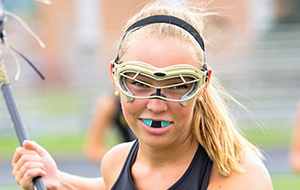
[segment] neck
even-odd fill
[[[167,166],[167,165],[179,163],[187,161],[189,162],[192,160],[199,145],[198,141],[190,135],[190,136],[183,140],[179,140],[165,147],[161,148],[153,148],[146,145],[142,143],[139,144],[139,149],[137,157],[138,160],[147,164],[153,167],[160,167]]]

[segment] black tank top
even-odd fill
[[[171,186],[168,190],[207,190],[208,185],[212,163],[203,147],[199,145],[199,146],[190,165],[181,178]],[[122,170],[117,180],[111,190],[137,190],[133,182],[131,174],[131,168],[135,160],[137,153],[139,145],[137,139],[133,145],[130,151]]]

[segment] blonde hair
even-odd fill
[[[213,77],[209,86],[203,95],[203,100],[196,102],[193,119],[193,133],[198,142],[202,145],[216,166],[219,173],[224,176],[227,177],[236,172],[244,172],[244,169],[239,164],[246,154],[246,148],[250,147],[258,154],[260,154],[259,150],[242,136],[237,129],[230,115],[229,110],[223,97],[235,100],[224,92],[214,77]],[[177,17],[189,23],[202,35],[204,26],[204,19],[208,16],[213,14],[205,12],[205,4],[198,1],[186,0],[158,0],[148,4],[137,14],[130,19],[125,26],[125,30],[132,24],[141,19],[154,15],[168,15]],[[189,50],[201,68],[203,67],[205,58],[205,52],[203,52],[198,43],[193,39],[192,35],[179,27],[168,24],[158,23],[144,26],[137,31],[127,34],[122,39],[119,46],[118,58],[121,60],[126,53],[126,49],[130,46],[130,41],[139,35],[144,37],[151,36],[173,37],[192,44],[194,48],[190,48]],[[224,96],[220,97],[222,93]]]

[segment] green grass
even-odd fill
[[[295,190],[299,189],[300,185],[300,176],[295,174],[273,174],[272,176],[271,174],[274,190]]]
[[[69,90],[57,89],[59,90],[47,91],[43,91],[36,94],[30,101],[35,103],[40,111],[45,114],[57,115],[77,112],[81,107],[80,108],[82,99],[75,93]],[[22,103],[27,103],[23,100],[25,99],[20,99],[19,103],[22,108]]]
[[[62,134],[58,135],[53,133],[53,134],[44,135],[40,136],[34,136],[30,138],[30,139],[35,141],[42,146],[54,157],[68,157],[78,155],[83,155],[83,146],[85,138],[84,132],[81,133],[74,133]],[[4,135],[0,134],[0,159],[11,159],[12,155],[13,155],[15,150],[19,145],[16,135]],[[119,142],[119,138],[118,134],[113,131],[105,137],[106,146],[110,147]]]
[[[76,155],[82,154],[82,147],[84,139],[84,137],[82,134],[62,135],[58,135],[53,134],[45,136],[47,135],[45,135],[40,137],[31,138],[31,140],[33,140],[37,142],[46,149],[49,153],[55,157],[58,156],[65,156]],[[12,156],[17,146],[18,147],[19,146],[17,138],[13,136],[4,136],[0,135],[0,159],[10,159]]]
[[[261,128],[255,127],[257,128],[252,128],[248,127],[243,129],[244,136],[250,141],[259,146],[265,148],[275,148],[273,147],[280,148],[285,148],[290,145],[290,140],[292,135],[292,131],[289,127],[285,127],[269,126],[270,127]]]

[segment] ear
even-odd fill
[[[208,68],[208,76],[205,88],[205,91],[208,86],[209,85],[212,74],[212,68],[208,67],[207,70]]]
[[[110,77],[112,83],[116,91],[118,89],[115,82],[113,73],[114,61],[115,60],[112,60],[109,65],[109,69]]]
[[[209,86],[212,74],[212,68],[209,67],[207,68],[208,72],[207,70],[208,74],[207,79],[205,86],[201,92],[198,96],[199,98],[203,96],[204,93],[208,87]]]

